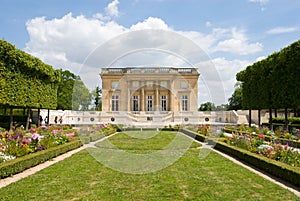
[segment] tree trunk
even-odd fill
[[[270,130],[273,130],[272,115],[272,110],[270,107],[269,112],[269,126]]]
[[[48,109],[47,118],[47,122],[44,122],[48,124],[46,125],[49,126],[50,118],[50,109]]]
[[[10,121],[9,130],[12,130],[13,126],[13,109],[14,108],[10,107]]]
[[[38,112],[37,116],[38,118],[37,123],[37,127],[41,126],[41,122],[42,124],[40,117],[40,108],[38,108]]]
[[[277,117],[277,109],[274,109],[274,115],[276,119]]]
[[[30,108],[28,108],[27,111],[27,117],[26,126],[26,130],[30,129],[29,128],[29,124],[31,123],[30,119],[31,121],[30,112]]]
[[[260,128],[261,122],[261,109],[259,109],[258,112],[258,128]]]
[[[286,107],[285,109],[285,128],[287,132],[288,130],[288,112]]]
[[[252,111],[251,113],[251,109],[249,109],[249,127],[251,127],[251,117],[252,119],[251,115]]]

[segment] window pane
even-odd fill
[[[183,95],[182,97],[181,95],[181,110],[184,111],[188,111],[188,96],[187,95]]]
[[[112,105],[112,111],[119,111],[119,96],[115,95],[114,95],[112,97],[111,107]]]
[[[149,111],[153,111],[153,96],[147,96],[146,99],[147,97],[146,104],[146,110]]]
[[[139,111],[139,96],[132,96],[132,111]]]
[[[161,111],[167,111],[167,96],[161,96]]]

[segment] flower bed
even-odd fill
[[[99,125],[94,125],[90,127],[83,128],[79,130],[79,136],[83,143],[86,144],[96,141],[100,139],[105,136],[108,136],[118,131],[120,131],[120,129],[118,126],[109,124],[101,124]]]
[[[299,150],[289,146],[288,144],[283,145],[280,143],[276,143],[275,139],[270,141],[268,140],[270,139],[266,140],[266,136],[262,134],[254,135],[249,134],[241,135],[233,134],[231,138],[227,138],[226,142],[231,145],[234,146],[247,150],[253,153],[255,153],[263,157],[264,157],[285,163],[292,166],[299,167],[300,167],[300,154]]]
[[[67,152],[82,146],[82,142],[79,140],[75,140],[65,144],[47,149],[48,150],[41,151],[23,156],[0,164],[0,177],[1,179],[7,177],[8,177],[23,171],[27,169],[42,163],[50,159]]]
[[[23,156],[33,153],[37,152],[61,145],[71,141],[77,135],[77,131],[68,126],[53,126],[49,127],[45,127],[33,128],[27,131],[22,128],[17,128],[10,131],[6,131],[2,129],[0,131],[0,163],[1,163]]]
[[[300,168],[291,166],[281,162],[264,157],[260,156],[259,155],[243,149],[238,147],[233,146],[223,142],[217,142],[214,148],[219,150],[236,158],[252,165],[261,170],[265,171],[270,174],[277,177],[289,182],[299,187],[300,183]]]
[[[231,139],[227,137],[211,139],[209,140],[213,140],[214,148],[219,150],[236,158],[252,165],[261,170],[263,170],[273,175],[291,183],[296,185],[300,185],[300,169],[298,165],[293,165],[294,164],[299,164],[300,157],[298,156],[299,152],[295,152],[294,148],[290,147],[287,145],[282,145],[278,144],[274,150],[269,148],[272,146],[267,144],[271,142],[267,142],[263,139],[267,139],[262,134],[258,135],[253,135],[258,139],[253,139],[248,141],[242,141],[249,136],[240,137],[236,135]],[[181,132],[192,137],[201,142],[208,141],[208,136],[205,136],[193,131],[185,129],[182,129]],[[258,151],[258,153],[253,152],[244,147],[248,147]],[[278,159],[281,158],[281,160],[274,159],[275,155]],[[236,145],[231,144],[233,140]],[[252,142],[252,145],[250,146],[250,141]],[[292,165],[289,163],[293,161]],[[259,148],[257,147],[262,146]]]
[[[292,128],[290,132],[284,130],[283,127],[279,127],[274,131],[276,132],[271,131],[267,128],[266,127],[259,129],[256,127],[246,127],[242,125],[240,126],[226,126],[223,130],[223,132],[230,133],[237,135],[250,135],[255,136],[262,134],[265,136],[265,140],[270,141],[274,141],[278,144],[287,144],[292,147],[299,148],[300,148],[300,129]]]

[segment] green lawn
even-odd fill
[[[129,174],[113,170],[105,166],[99,162],[86,150],[82,151],[63,161],[58,163],[20,181],[0,189],[0,200],[113,200],[226,200],[300,200],[292,193],[268,181],[222,157],[212,151],[205,159],[199,159],[200,152],[205,152],[205,149],[196,149],[196,144],[192,143],[192,148],[187,150],[181,158],[171,165],[159,171],[147,174]],[[141,137],[126,134],[118,134],[112,137],[109,141],[117,147],[131,154],[149,154],[160,148],[169,148],[166,144],[167,141],[171,143],[176,137],[176,133],[167,133],[163,132],[156,135],[151,138]],[[108,155],[110,150],[105,144],[99,143],[100,149],[105,149]],[[152,152],[144,152],[142,148],[143,146]],[[175,143],[177,149],[185,148]],[[185,138],[179,137],[180,141]]]

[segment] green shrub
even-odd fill
[[[77,140],[58,146],[42,151],[26,155],[22,157],[11,160],[0,164],[0,178],[3,178],[8,177],[23,171],[46,161],[57,156],[79,147],[83,145],[82,144],[81,141]]]
[[[214,148],[219,150],[234,157],[250,164],[273,175],[291,183],[298,186],[300,185],[300,168],[290,166],[281,162],[259,156],[259,155],[255,154],[237,147],[231,146],[225,143],[221,142],[217,142]]]

